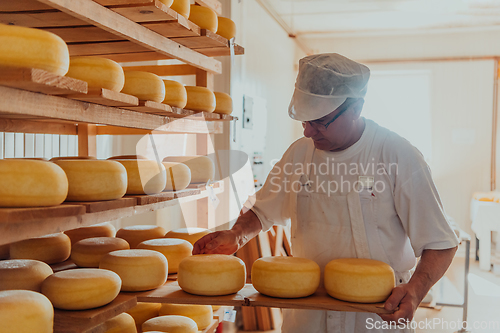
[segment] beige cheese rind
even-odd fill
[[[218,17],[218,23],[217,34],[229,40],[236,36],[236,27],[235,23],[231,19],[223,17]]]
[[[215,33],[217,32],[218,24],[217,16],[216,12],[209,8],[197,5],[191,5],[189,16],[189,20],[199,26],[200,28],[209,30]]]
[[[198,326],[198,330],[203,330],[209,326],[212,322],[213,318],[213,311],[211,305],[200,305],[178,304],[162,304],[159,314],[160,316],[167,315],[176,315],[185,316],[194,320]]]
[[[132,316],[135,322],[136,326],[138,332],[142,332],[142,324],[149,319],[159,316],[159,311],[162,305],[161,303],[152,303],[138,302],[136,306],[131,309],[126,311],[126,312]]]
[[[165,97],[163,103],[174,107],[183,108],[187,105],[187,93],[185,87],[180,83],[176,81],[170,80],[163,80],[165,88]]]
[[[165,87],[163,82],[161,78],[155,74],[147,72],[137,71],[126,71],[124,72],[125,76],[125,83],[123,88],[121,92],[127,94],[135,96],[141,100],[148,100],[160,103],[164,100],[165,96]]]
[[[111,237],[96,237],[94,238],[90,238],[79,241],[72,246],[71,255],[71,260],[80,267],[94,268],[98,268],[102,257],[112,251],[130,249],[129,244],[124,239]]]
[[[174,0],[171,6],[169,7],[171,8],[179,14],[188,19],[188,18],[190,14],[190,0]]]
[[[182,163],[168,162],[162,162],[166,170],[167,180],[165,190],[172,191],[178,191],[187,188],[191,181],[191,171],[188,166]]]
[[[96,237],[114,237],[116,233],[116,229],[112,224],[108,222],[102,223],[64,231],[65,234],[69,236],[71,240],[71,245],[83,239],[91,238]]]
[[[104,329],[104,333],[137,333],[137,331],[134,319],[127,313],[122,313],[110,319],[103,323]]]
[[[42,261],[48,264],[53,264],[63,262],[69,258],[71,251],[71,242],[69,237],[62,233],[58,233],[24,240],[10,244],[10,259],[29,259]]]
[[[187,94],[187,103],[185,109],[196,111],[201,111],[210,113],[214,111],[216,107],[216,99],[214,93],[210,90],[208,88],[195,86],[185,86]]]
[[[121,238],[125,240],[129,243],[131,249],[137,248],[138,244],[144,241],[157,238],[161,238],[165,236],[166,231],[163,227],[154,225],[137,225],[133,226],[129,226],[119,229],[116,235],[117,238]]]
[[[165,316],[161,316],[150,319],[145,322],[142,326],[143,332],[159,331],[163,332],[174,333],[198,333],[198,328],[196,322],[190,318],[184,316],[170,315]]]
[[[194,245],[199,239],[208,234],[211,232],[209,229],[199,228],[182,228],[178,229],[172,230],[167,233],[166,232],[165,238],[175,238],[187,240],[189,242],[194,246]]]
[[[206,183],[215,179],[215,166],[213,161],[209,157],[205,156],[168,156],[163,159],[163,162],[173,162],[185,164],[189,168],[191,172],[191,183]]]
[[[116,62],[106,58],[83,56],[75,56],[70,58],[70,63],[69,70],[66,76],[78,79],[87,82],[89,88],[103,88],[118,92],[122,90],[125,80],[124,72],[121,66]]]
[[[165,167],[160,163],[150,160],[135,160],[130,159],[126,160],[115,160],[124,166],[127,172],[128,181],[127,190],[127,194],[156,194],[162,192],[165,188],[167,181],[167,177]]]
[[[187,241],[183,239],[165,238],[159,239],[153,239],[142,242],[138,245],[138,249],[145,249],[157,251],[163,254],[167,258],[168,264],[168,273],[170,274],[178,272],[178,268],[180,263],[183,259],[192,255],[193,245]]]
[[[231,114],[233,110],[232,100],[231,96],[225,93],[219,92],[214,92],[214,94],[216,98],[216,107],[214,112],[216,113],[225,114]]]
[[[23,259],[18,259],[16,260],[10,260],[0,261],[0,290],[29,290],[39,292],[41,291],[41,285],[44,280],[54,272],[48,264],[37,260]]]

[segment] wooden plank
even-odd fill
[[[121,293],[117,297],[113,302],[105,306],[94,309],[81,311],[71,311],[55,309],[54,312],[54,333],[61,332],[68,333],[72,332],[79,333],[90,329],[116,316],[117,315],[130,309],[136,305],[137,301],[135,297]]]
[[[243,330],[248,331],[256,331],[258,327],[257,324],[257,318],[255,310],[255,308],[251,307],[242,307],[241,311],[242,315],[243,326]]]
[[[132,5],[147,4],[151,2],[151,0],[93,0],[96,2],[102,5],[103,6],[115,6]]]
[[[137,201],[137,205],[148,205],[157,203],[176,199],[196,195],[201,194],[201,191],[198,189],[187,189],[179,191],[166,191],[161,193],[148,195],[127,195],[126,198],[135,198]]]
[[[58,95],[74,93],[86,93],[88,88],[86,82],[72,78],[58,75],[39,69],[28,68],[8,67],[0,66],[0,85],[10,87],[52,95]]]
[[[126,53],[116,54],[100,55],[103,57],[113,60],[117,62],[131,62],[152,61],[169,59],[173,58],[166,55],[155,52],[136,52],[134,53]]]
[[[111,210],[115,210],[121,208],[132,207],[137,204],[137,199],[130,197],[124,197],[119,199],[106,201],[86,202],[68,202],[64,204],[75,204],[84,206],[86,209],[86,213],[93,213]]]
[[[196,51],[209,57],[226,56],[230,56],[230,48],[228,47],[214,47],[212,48],[207,48],[193,49]],[[235,45],[234,49],[235,51],[235,55],[240,55],[244,54],[244,48],[238,45]]]
[[[217,329],[219,324],[219,320],[215,319],[213,319],[211,323],[208,327],[201,331],[201,333],[215,333]]]
[[[134,6],[116,7],[110,8],[115,12],[135,22],[141,23],[146,22],[152,22],[177,20],[178,16],[177,12],[167,6],[158,0],[153,0],[146,4]]]
[[[38,12],[0,13],[0,23],[34,28],[51,27],[86,26],[88,23],[65,13],[57,11],[52,11],[50,12]]]
[[[103,30],[97,27],[91,26],[82,26],[80,27],[74,27],[44,28],[44,30],[51,32],[59,36],[67,43],[97,42],[110,41],[124,40],[124,38],[113,34]]]
[[[202,133],[221,134],[223,130],[223,124],[219,122],[200,122],[184,118],[182,119],[178,118],[164,126],[159,127],[155,130],[151,130],[113,126],[97,126],[97,135],[143,135],[155,133],[158,134],[169,134]]]
[[[78,1],[68,0],[38,0],[41,2],[58,9],[86,22],[101,28],[156,52],[166,55],[205,70],[215,73],[221,73],[221,63],[217,60],[205,57],[173,41],[169,40],[146,28],[137,24],[118,14],[90,0],[82,0]]]
[[[140,112],[158,114],[166,115],[170,115],[172,114],[172,110],[170,106],[166,104],[156,102],[152,101],[139,100],[139,104],[138,106],[134,106],[126,107],[126,109],[132,110]]]
[[[92,124],[78,124],[77,130],[78,134],[78,156],[90,156],[97,157],[96,136],[96,125]]]
[[[76,269],[79,267],[70,259],[67,260],[61,263],[53,264],[50,265],[54,273],[66,270],[72,269]]]
[[[255,309],[257,320],[257,324],[258,330],[263,331],[267,331],[271,330],[273,326],[271,316],[270,309],[267,307],[255,307]]]
[[[139,106],[139,99],[134,96],[102,88],[98,89],[94,88],[89,90],[87,94],[77,94],[67,95],[64,97],[71,99],[92,103],[108,106],[118,107],[122,107]]]
[[[177,20],[173,21],[160,22],[152,23],[143,23],[142,25],[153,31],[154,31],[162,36],[170,38],[175,37],[196,37],[201,35],[201,29],[197,25],[180,15],[179,14]]]
[[[124,66],[125,70],[138,71],[144,71],[153,73],[160,76],[173,76],[196,75],[196,68],[189,65],[180,64],[178,65],[166,65],[144,66]]]
[[[63,205],[48,207],[20,208],[0,208],[0,222],[3,226],[12,225],[26,221],[37,219],[43,219],[74,216],[85,214],[85,207],[81,205],[69,205]]]
[[[34,133],[54,134],[77,135],[77,128],[75,124],[62,123],[50,122],[45,122],[30,120],[12,119],[0,118],[0,132]]]
[[[69,52],[71,56],[91,56],[113,54],[135,53],[146,52],[148,48],[146,48],[141,45],[128,41],[113,41],[111,42],[83,43],[84,44],[69,44],[68,46]]]
[[[15,12],[34,11],[38,11],[53,10],[53,8],[49,6],[42,4],[35,0],[23,0],[7,1],[3,0],[5,1],[0,1],[0,12]]]
[[[209,30],[201,29],[200,36],[192,37],[170,38],[180,44],[193,49],[216,48],[220,47],[229,49],[229,44],[228,40],[221,36],[216,34]]]
[[[217,13],[218,17],[222,15],[222,5],[220,1],[216,0],[195,0],[195,3],[205,7],[207,7],[213,10]]]

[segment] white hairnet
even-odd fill
[[[299,63],[299,70],[295,86],[295,90],[289,108],[289,116],[293,119],[301,121],[307,121],[322,118],[336,109],[348,98],[362,98],[366,95],[368,81],[370,74],[369,68],[361,64],[335,53],[313,55],[302,58]]]

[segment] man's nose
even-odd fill
[[[304,136],[308,138],[310,138],[316,134],[317,132],[317,130],[312,126],[309,123],[305,122],[303,126],[304,126]]]

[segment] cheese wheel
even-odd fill
[[[252,266],[251,277],[252,283],[256,290],[265,295],[274,297],[285,298],[296,298],[309,296],[315,292],[319,285],[320,281],[321,273],[319,265],[315,262],[309,259],[294,257],[284,257],[279,256],[275,257],[267,257],[261,258],[255,261]]]
[[[54,311],[51,303],[47,297],[37,292],[24,290],[10,290],[6,291],[0,291],[0,320],[1,326],[0,330],[3,332],[28,333],[52,333],[53,329]]]
[[[141,249],[134,249],[132,250],[122,250],[110,252],[101,259],[100,268],[108,269],[117,273],[122,280],[122,291],[142,291],[154,289],[162,285],[167,281],[168,273],[168,265],[167,260],[164,255],[156,251]]]
[[[9,252],[10,244],[3,244],[5,245],[0,245],[0,260],[8,259],[9,257]]]
[[[69,53],[68,48],[63,39],[53,33],[41,30],[17,26],[0,24],[0,65],[17,67],[34,68],[45,70],[52,73],[63,76],[67,73],[69,66]]]
[[[117,156],[114,156],[107,159],[110,160],[115,160],[128,159],[137,160],[137,159],[144,160],[142,159],[147,160],[148,158],[142,155],[121,155]]]
[[[173,191],[177,191],[185,189],[190,184],[191,180],[191,172],[188,166],[182,163],[168,162],[164,162],[162,163],[166,170],[167,180],[165,190]]]
[[[107,304],[113,301],[119,293],[121,285],[120,277],[115,273],[109,270],[87,268],[83,269],[73,269],[57,272],[48,277],[42,284],[41,291],[52,303],[55,308],[66,310],[84,310],[99,307]]]
[[[324,285],[329,295],[335,298],[349,302],[370,303],[382,302],[386,300],[395,286],[395,278],[393,269],[386,263],[380,261],[368,259],[358,259],[346,258],[344,259],[337,259],[330,262],[326,265],[324,275]]]
[[[131,249],[137,248],[138,244],[144,241],[157,238],[163,238],[166,232],[165,229],[160,226],[152,225],[137,225],[131,226],[124,227],[118,230],[115,237],[121,238],[125,240],[129,243]]]
[[[71,255],[71,260],[80,267],[98,268],[101,259],[104,255],[116,250],[124,250],[130,248],[128,243],[124,239],[111,237],[97,237],[93,238],[89,238],[78,241],[72,246]]]
[[[115,161],[97,160],[60,160],[54,162],[61,167],[67,175],[69,186],[67,201],[95,201],[119,199],[126,193],[127,185],[127,173],[125,168],[119,163]]]
[[[143,332],[149,332],[154,330],[156,331],[172,333],[198,333],[198,328],[196,322],[190,318],[183,316],[171,315],[166,316],[161,316],[147,320],[142,326]]]
[[[233,110],[232,99],[229,94],[224,93],[220,92],[214,92],[214,94],[216,98],[216,107],[214,112],[216,113],[225,114],[231,114]]]
[[[177,238],[186,240],[192,244],[194,247],[194,245],[199,239],[208,234],[212,232],[208,229],[200,228],[179,228],[181,229],[177,229],[169,231],[165,236],[165,238]]]
[[[116,160],[124,166],[127,171],[128,184],[127,187],[127,194],[156,194],[162,192],[165,188],[167,180],[165,167],[162,164],[152,160],[135,160],[130,159],[126,160]]]
[[[201,111],[210,113],[214,111],[216,106],[216,101],[215,96],[213,92],[207,88],[203,87],[189,86],[185,86],[187,94],[187,103],[185,109],[196,111]]]
[[[235,37],[236,35],[236,24],[231,19],[223,17],[218,17],[218,27],[216,33],[221,36],[229,40]]]
[[[193,245],[185,239],[163,238],[159,239],[153,239],[142,242],[138,245],[138,249],[145,249],[157,251],[163,254],[167,258],[168,264],[168,274],[177,273],[179,264],[183,259],[192,255]]]
[[[125,71],[125,83],[123,88],[121,92],[127,94],[135,96],[141,100],[148,100],[160,103],[164,100],[165,96],[165,87],[163,82],[161,78],[155,74],[147,72],[137,71]]]
[[[190,0],[174,0],[170,8],[177,12],[177,13],[181,15],[187,19],[189,17],[190,13]]]
[[[112,60],[104,58],[87,56],[75,56],[70,58],[70,63],[69,70],[66,76],[78,79],[87,82],[89,88],[103,88],[118,92],[122,90],[125,81],[124,72],[122,68],[119,64]]]
[[[136,306],[131,309],[126,311],[129,314],[133,317],[138,332],[142,332],[142,324],[149,319],[159,316],[159,311],[161,307],[162,303],[152,303],[138,302]]]
[[[189,20],[197,25],[202,29],[206,29],[216,33],[218,27],[218,23],[217,16],[216,12],[209,8],[197,5],[191,5],[189,17]]]
[[[134,319],[127,313],[122,313],[109,320],[103,323],[104,329],[104,333],[137,333],[137,331]]]
[[[116,233],[116,229],[112,224],[108,222],[97,224],[64,231],[64,232],[71,240],[72,245],[77,242],[83,239],[91,238],[96,237],[114,237]]]
[[[184,108],[187,103],[187,93],[185,87],[180,83],[176,81],[170,80],[163,80],[165,87],[165,97],[163,101],[164,104],[167,104],[173,107]]]
[[[214,163],[211,159],[206,156],[170,156],[164,158],[162,162],[173,162],[182,163],[189,167],[191,174],[191,183],[206,183],[210,180],[215,180],[215,167]]]
[[[208,327],[212,323],[213,317],[213,311],[211,305],[200,305],[178,304],[162,304],[159,314],[160,316],[169,315],[178,315],[187,317],[192,319],[197,323],[198,330],[202,330]]]
[[[54,157],[49,160],[52,162],[63,160],[96,160],[96,158],[92,156],[60,156],[58,157]]]
[[[168,7],[169,7],[173,4],[173,0],[160,0],[160,2],[161,2]]]
[[[61,204],[66,198],[68,191],[68,180],[65,173],[59,166],[43,161],[21,159],[9,159],[7,160],[0,160],[0,207],[31,207],[52,206]]]
[[[53,264],[63,262],[69,258],[71,251],[71,242],[69,237],[61,232],[56,234],[51,234],[40,237],[28,239],[10,244],[10,259],[29,259],[42,261],[48,264]]]
[[[6,260],[0,262],[0,290],[12,290],[16,289],[23,290],[30,290],[40,292],[42,283],[47,277],[53,273],[51,267],[45,263],[37,260],[20,259],[18,260]]]
[[[244,262],[240,259],[234,256],[217,254],[205,254],[203,255],[197,255],[188,257],[182,260],[179,266],[178,277],[179,286],[185,291],[192,294],[207,296],[216,296],[236,293],[244,287],[246,280],[246,271]]]

